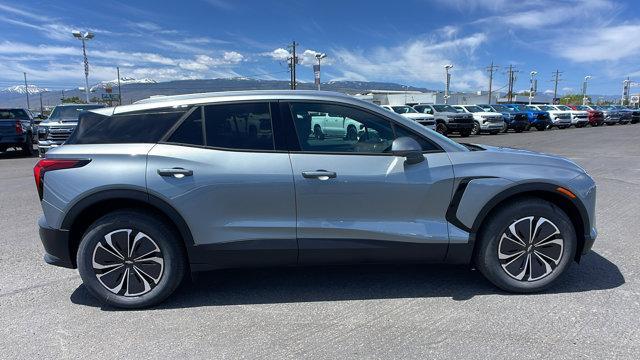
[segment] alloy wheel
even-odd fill
[[[530,282],[542,279],[550,275],[560,263],[563,253],[564,241],[558,227],[551,221],[543,217],[528,216],[517,220],[507,227],[501,237],[498,247],[498,256],[502,269],[513,279]]]
[[[107,234],[95,246],[92,257],[92,266],[98,280],[106,289],[115,294],[127,297],[139,296],[148,293],[158,285],[164,272],[164,260],[162,252],[154,240],[144,233],[130,229],[118,229]]]

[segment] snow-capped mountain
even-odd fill
[[[34,85],[28,85],[28,86],[26,91],[24,85],[16,85],[0,90],[0,91],[6,93],[21,94],[25,94],[27,90],[29,94],[37,94],[43,92],[48,92],[49,90],[45,88],[40,88]]]
[[[148,78],[137,79],[129,77],[120,77],[120,85],[131,84],[154,84],[158,81]],[[103,89],[109,87],[114,88],[118,86],[118,78],[113,80],[103,81],[91,87],[90,90],[92,92],[98,89]]]

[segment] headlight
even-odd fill
[[[38,127],[38,133],[41,134],[46,134],[48,132],[48,128],[46,127]]]

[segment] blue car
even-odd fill
[[[534,127],[539,131],[543,131],[551,125],[552,125],[552,121],[548,113],[549,112],[535,110],[527,108],[525,105],[519,104],[502,104],[506,107],[514,111],[519,112],[526,113],[529,123],[529,125],[526,130],[528,130],[532,127]]]
[[[479,107],[488,112],[494,112],[501,113],[506,126],[502,132],[506,132],[510,129],[514,130],[516,133],[520,133],[529,128],[529,123],[528,116],[526,112],[517,111],[511,108],[504,105],[496,104],[480,104]]]

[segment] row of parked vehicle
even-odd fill
[[[55,107],[48,118],[42,121],[34,116],[29,110],[21,108],[0,108],[0,153],[10,148],[19,149],[25,156],[33,156],[36,152],[35,146],[39,155],[43,155],[48,149],[63,144],[76,127],[79,115],[82,111],[105,107],[100,104],[63,104]]]
[[[400,114],[434,130],[444,135],[452,133],[457,133],[464,137],[484,133],[495,134],[512,130],[519,133],[534,128],[541,131],[554,127],[560,129],[564,129],[572,126],[579,128],[589,125],[594,126],[635,123],[640,122],[640,110],[617,105],[544,105],[498,104],[452,105],[442,104],[417,104],[413,105],[381,105],[386,109]]]

